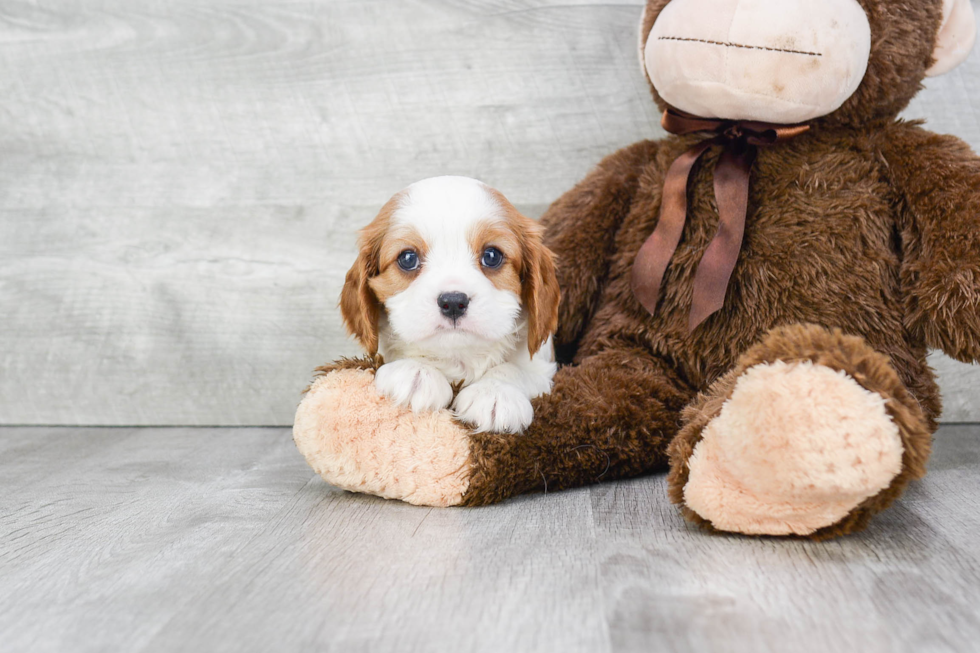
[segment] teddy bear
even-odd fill
[[[321,368],[295,414],[294,441],[316,472],[340,488],[428,506],[478,506],[515,496],[667,471],[670,497],[688,518],[710,530],[753,535],[828,538],[858,531],[924,473],[942,402],[926,351],[934,347],[963,362],[980,361],[980,159],[961,141],[898,118],[928,75],[944,73],[965,59],[976,37],[970,0],[648,0],[640,25],[640,61],[670,137],[637,143],[610,155],[544,213],[545,243],[556,254],[561,300],[555,347],[560,364],[550,393],[533,400],[534,420],[523,434],[475,432],[444,410],[418,414],[389,402],[372,387],[377,358],[342,360]]]

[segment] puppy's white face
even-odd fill
[[[396,347],[400,356],[471,358],[486,354],[487,344],[507,342],[512,351],[521,344],[532,356],[556,328],[559,291],[551,254],[542,243],[542,230],[535,222],[521,215],[499,192],[475,180],[462,177],[437,177],[416,183],[394,196],[361,234],[360,255],[348,274],[340,302],[347,326],[372,354],[381,346],[387,356]]]
[[[520,244],[504,208],[482,183],[464,177],[439,177],[418,182],[405,190],[392,214],[380,257],[381,274],[369,283],[384,306],[392,334],[401,341],[422,346],[462,348],[488,341],[497,341],[516,332],[521,314],[520,282]]]

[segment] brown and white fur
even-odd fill
[[[418,413],[451,407],[456,417],[481,431],[522,432],[534,417],[530,399],[549,392],[556,368],[551,337],[557,326],[559,293],[552,253],[542,244],[542,230],[535,222],[520,214],[501,193],[472,178],[447,176],[422,180],[397,193],[381,210],[377,217],[361,232],[358,258],[348,273],[339,304],[348,329],[372,355],[379,352],[385,362],[377,371],[375,382],[380,393]],[[450,308],[448,298],[458,300]]]

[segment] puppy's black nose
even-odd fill
[[[441,293],[437,299],[441,312],[445,316],[455,321],[465,313],[469,303],[469,298],[465,293],[459,292]]]

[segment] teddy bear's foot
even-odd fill
[[[867,390],[842,372],[808,362],[789,364],[781,361],[751,367],[739,379],[720,413],[706,427],[689,460],[690,476],[684,491],[684,503],[718,529],[753,534],[808,534],[841,520],[862,501],[888,487],[901,470],[903,447],[897,428],[884,409],[885,398]]]
[[[872,515],[896,498],[910,479],[922,475],[930,437],[926,421],[884,356],[875,353],[861,340],[815,327],[797,326],[778,330],[743,357],[738,368],[722,379],[685,414],[689,422],[672,445],[672,495],[690,517],[720,530],[748,534],[829,536],[861,528]]]
[[[469,432],[454,421],[449,410],[414,413],[408,408],[398,406],[379,394],[374,385],[374,366],[366,361],[349,361],[325,371],[312,385],[297,410],[293,431],[295,443],[313,469],[328,482],[346,490],[402,500],[412,504],[444,507],[459,504],[469,485],[470,471]]]

